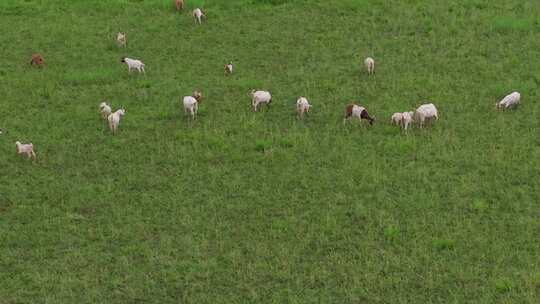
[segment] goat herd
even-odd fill
[[[438,119],[438,112],[436,106],[432,103],[420,105],[415,111],[399,113],[394,113],[391,118],[391,123],[399,126],[406,133],[409,126],[414,122],[421,128],[426,124]],[[103,119],[108,121],[108,125],[112,133],[116,134],[121,119],[125,114],[125,109],[119,109],[114,112],[106,102],[102,102],[99,106],[100,112]],[[370,116],[366,108],[353,103],[346,106],[345,111],[344,124],[350,117],[368,121],[371,126],[374,122],[376,118]],[[198,107],[202,99],[202,94],[198,91],[194,91],[191,96],[185,96],[183,99],[184,112],[190,115],[192,119],[196,118]],[[272,97],[269,91],[257,90],[253,90],[250,92],[252,109],[256,112],[260,104],[270,105],[272,101]],[[514,92],[504,97],[501,101],[496,103],[496,109],[507,109],[516,107],[520,102],[520,93]],[[127,65],[129,74],[133,70],[145,74],[145,65],[142,61],[135,59],[124,57],[120,60]],[[298,97],[296,105],[296,110],[298,119],[303,119],[305,114],[309,112],[311,105],[306,97]],[[36,157],[32,143],[24,144],[18,141],[16,143],[17,153],[35,159]],[[375,60],[369,57],[364,60],[364,65],[368,75],[373,75],[375,72]],[[41,67],[45,65],[45,60],[41,54],[36,53],[32,55],[30,64]],[[201,24],[204,18],[206,21],[206,16],[200,8],[193,9],[192,15],[196,23]],[[127,34],[118,32],[116,39],[117,47],[125,47],[127,43]],[[185,5],[184,0],[172,0],[177,11],[183,10]],[[224,66],[225,75],[232,74],[233,70],[232,61]]]

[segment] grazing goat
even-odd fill
[[[403,131],[407,132],[409,124],[410,124],[413,122],[413,118],[414,112],[406,112],[402,113],[402,118],[400,122],[400,125]]]
[[[393,124],[400,125],[403,118],[403,114],[401,113],[394,113],[391,118],[392,125]]]
[[[101,104],[100,102],[99,109],[100,109],[101,117],[106,120],[108,117],[112,112],[111,108],[106,102],[102,102]]]
[[[145,73],[145,68],[144,70],[145,65],[142,61],[129,58],[125,57],[122,57],[121,61],[122,63],[126,63],[128,67],[128,72],[132,73],[131,72],[132,69],[136,69],[140,74],[140,72]]]
[[[40,67],[44,65],[45,65],[45,63],[44,59],[42,55],[38,53],[36,53],[32,55],[31,59],[30,64],[33,65]]]
[[[109,115],[107,119],[108,119],[108,121],[109,127],[113,134],[116,134],[120,121],[121,117],[125,115],[125,111],[124,109],[120,109],[115,112]]]
[[[424,104],[417,108],[414,114],[413,120],[414,119],[419,125],[422,129],[426,121],[431,123],[432,120],[438,120],[438,112],[434,104],[430,103],[428,104]]]
[[[189,112],[193,120],[196,118],[197,113],[198,109],[198,105],[202,100],[202,94],[198,91],[194,91],[191,96],[185,96],[183,99],[184,112],[187,113]]]
[[[118,47],[125,47],[127,43],[127,38],[125,33],[119,32],[117,33],[116,42]]]
[[[512,92],[512,93],[504,97],[500,102],[496,103],[496,108],[499,109],[508,109],[517,107],[520,103],[520,99],[521,97],[520,93],[516,92]]]
[[[364,62],[365,67],[367,71],[368,75],[371,75],[375,73],[375,62],[373,58],[369,57],[367,57]]]
[[[206,16],[199,7],[192,11],[194,12],[192,14],[195,20],[195,22],[201,24],[202,21],[201,20],[202,18],[206,19]]]
[[[359,106],[355,104],[350,104],[346,106],[345,112],[344,123],[345,123],[348,118],[353,117],[357,118],[360,120],[364,119],[365,120],[369,121],[369,124],[372,125],[375,120],[375,117],[370,117],[370,116],[365,108],[361,106]]]
[[[30,158],[36,159],[36,155],[33,149],[33,143],[23,144],[17,140],[15,143],[17,151],[18,154],[23,155],[23,154]]]
[[[252,103],[253,111],[255,111],[256,112],[259,105],[260,104],[266,104],[266,105],[268,109],[272,101],[272,98],[270,93],[266,91],[257,90],[252,90],[250,94],[252,98]]]
[[[184,0],[174,0],[174,4],[177,11],[183,10],[184,6]]]
[[[232,62],[229,62],[229,64],[226,64],[224,67],[224,71],[226,76],[227,75],[232,74],[233,70],[233,67]]]
[[[296,109],[297,113],[297,117],[300,119],[303,119],[304,114],[306,114],[308,113],[311,106],[308,101],[305,97],[299,97],[297,100]]]

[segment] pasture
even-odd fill
[[[296,0],[187,0],[184,12],[174,12],[171,0],[4,0],[0,2],[0,131],[0,303],[523,303],[540,303],[540,41],[540,7],[535,0],[512,1],[500,0],[422,1],[344,0],[326,1]],[[389,122],[393,112],[411,111],[426,100],[436,103],[441,117],[432,127],[421,130],[414,127],[407,136]],[[111,135],[97,108],[102,100],[127,110],[117,135]],[[377,118],[373,126],[355,121],[342,124],[345,104],[356,101]],[[274,98],[270,109],[252,113],[248,94],[251,89],[268,89]],[[194,122],[183,114],[181,99],[197,88],[205,95]],[[495,102],[515,89],[521,93],[523,104],[515,111],[495,111]],[[38,160],[29,161],[15,154],[15,141],[33,142]],[[146,75],[129,74],[120,57],[140,58],[146,65]],[[295,119],[295,101],[303,94],[314,107],[302,122]],[[190,10],[200,6],[209,18],[201,25],[195,25]],[[377,61],[376,75],[367,76],[362,61],[369,55]],[[42,53],[48,66],[39,69],[28,64],[33,52]],[[127,48],[118,48],[114,40],[118,31],[127,32]],[[234,74],[224,77],[223,64],[234,62]]]

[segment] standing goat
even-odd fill
[[[297,116],[299,119],[303,119],[304,115],[308,113],[311,106],[308,101],[305,97],[301,97],[299,98],[298,98],[296,106]]]
[[[15,142],[17,153],[21,155],[25,155],[29,158],[31,158],[36,159],[36,155],[33,149],[33,145],[32,143],[24,144],[18,141]]]
[[[407,132],[408,128],[408,127],[413,121],[414,112],[405,112],[403,113],[402,114],[402,118],[400,122],[400,125],[403,131]]]
[[[227,75],[232,74],[233,70],[233,67],[232,62],[230,62],[224,66],[224,71],[226,76]]]
[[[373,58],[369,57],[367,57],[364,62],[364,65],[367,71],[368,75],[371,75],[375,73],[375,62]]]
[[[174,0],[174,5],[177,11],[183,10],[184,6],[184,0]]]
[[[271,94],[267,91],[256,90],[252,90],[250,94],[252,98],[252,103],[253,111],[257,112],[257,107],[258,109],[259,104],[266,104],[266,105],[268,109],[272,101],[272,99]]]
[[[345,112],[344,123],[351,117],[360,119],[361,120],[363,119],[368,121],[370,125],[374,125],[373,124],[375,120],[375,117],[371,117],[365,108],[361,106],[357,105],[353,103],[346,106]]]
[[[392,124],[400,125],[402,121],[403,117],[403,113],[401,113],[397,112],[392,115],[391,120]]]
[[[520,103],[521,96],[520,93],[516,92],[512,92],[512,93],[504,97],[500,102],[496,103],[496,108],[499,109],[503,109],[503,110],[517,107]]]
[[[185,96],[183,99],[184,112],[187,113],[189,112],[193,120],[195,119],[197,114],[198,108],[198,104],[202,102],[202,94],[198,91],[194,91],[191,96]]]
[[[105,102],[100,103],[99,107],[102,119],[105,119],[105,121],[112,112],[112,110],[110,106],[104,101]]]
[[[109,115],[108,117],[108,121],[109,127],[113,134],[116,134],[120,123],[121,117],[125,115],[125,111],[124,109],[120,109],[115,112]]]
[[[145,65],[142,61],[125,57],[122,57],[121,61],[122,63],[126,63],[128,67],[128,71],[130,74],[132,69],[136,69],[139,73],[145,73],[145,68],[144,70]]]
[[[127,41],[127,37],[125,33],[119,32],[117,33],[116,42],[118,47],[126,47]]]
[[[425,122],[429,122],[430,123],[430,125],[433,120],[438,120],[438,112],[434,104],[432,103],[428,103],[430,104],[424,104],[418,107],[415,112],[414,115],[414,121],[418,123],[420,128],[423,128]]]
[[[44,66],[45,64],[45,63],[44,59],[42,55],[38,53],[32,54],[30,64],[33,65],[40,67]]]
[[[202,18],[206,19],[206,16],[199,7],[192,11],[194,12],[192,14],[194,18],[196,23],[198,22],[200,25],[202,22]]]

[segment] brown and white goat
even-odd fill
[[[358,118],[360,120],[367,120],[371,126],[375,122],[375,118],[370,116],[368,112],[364,107],[357,105],[353,103],[346,106],[345,113],[344,122],[345,124],[346,120],[352,117],[354,118]]]
[[[232,74],[233,70],[233,67],[232,62],[230,62],[224,66],[224,71],[225,75],[227,75]]]
[[[44,59],[42,55],[38,53],[36,53],[32,55],[31,59],[30,64],[33,65],[40,67],[45,65],[45,63]]]
[[[202,102],[202,94],[198,91],[194,91],[191,96],[185,96],[183,99],[183,104],[185,113],[189,113],[194,121],[194,118],[195,120],[197,114],[198,108],[198,104]]]

